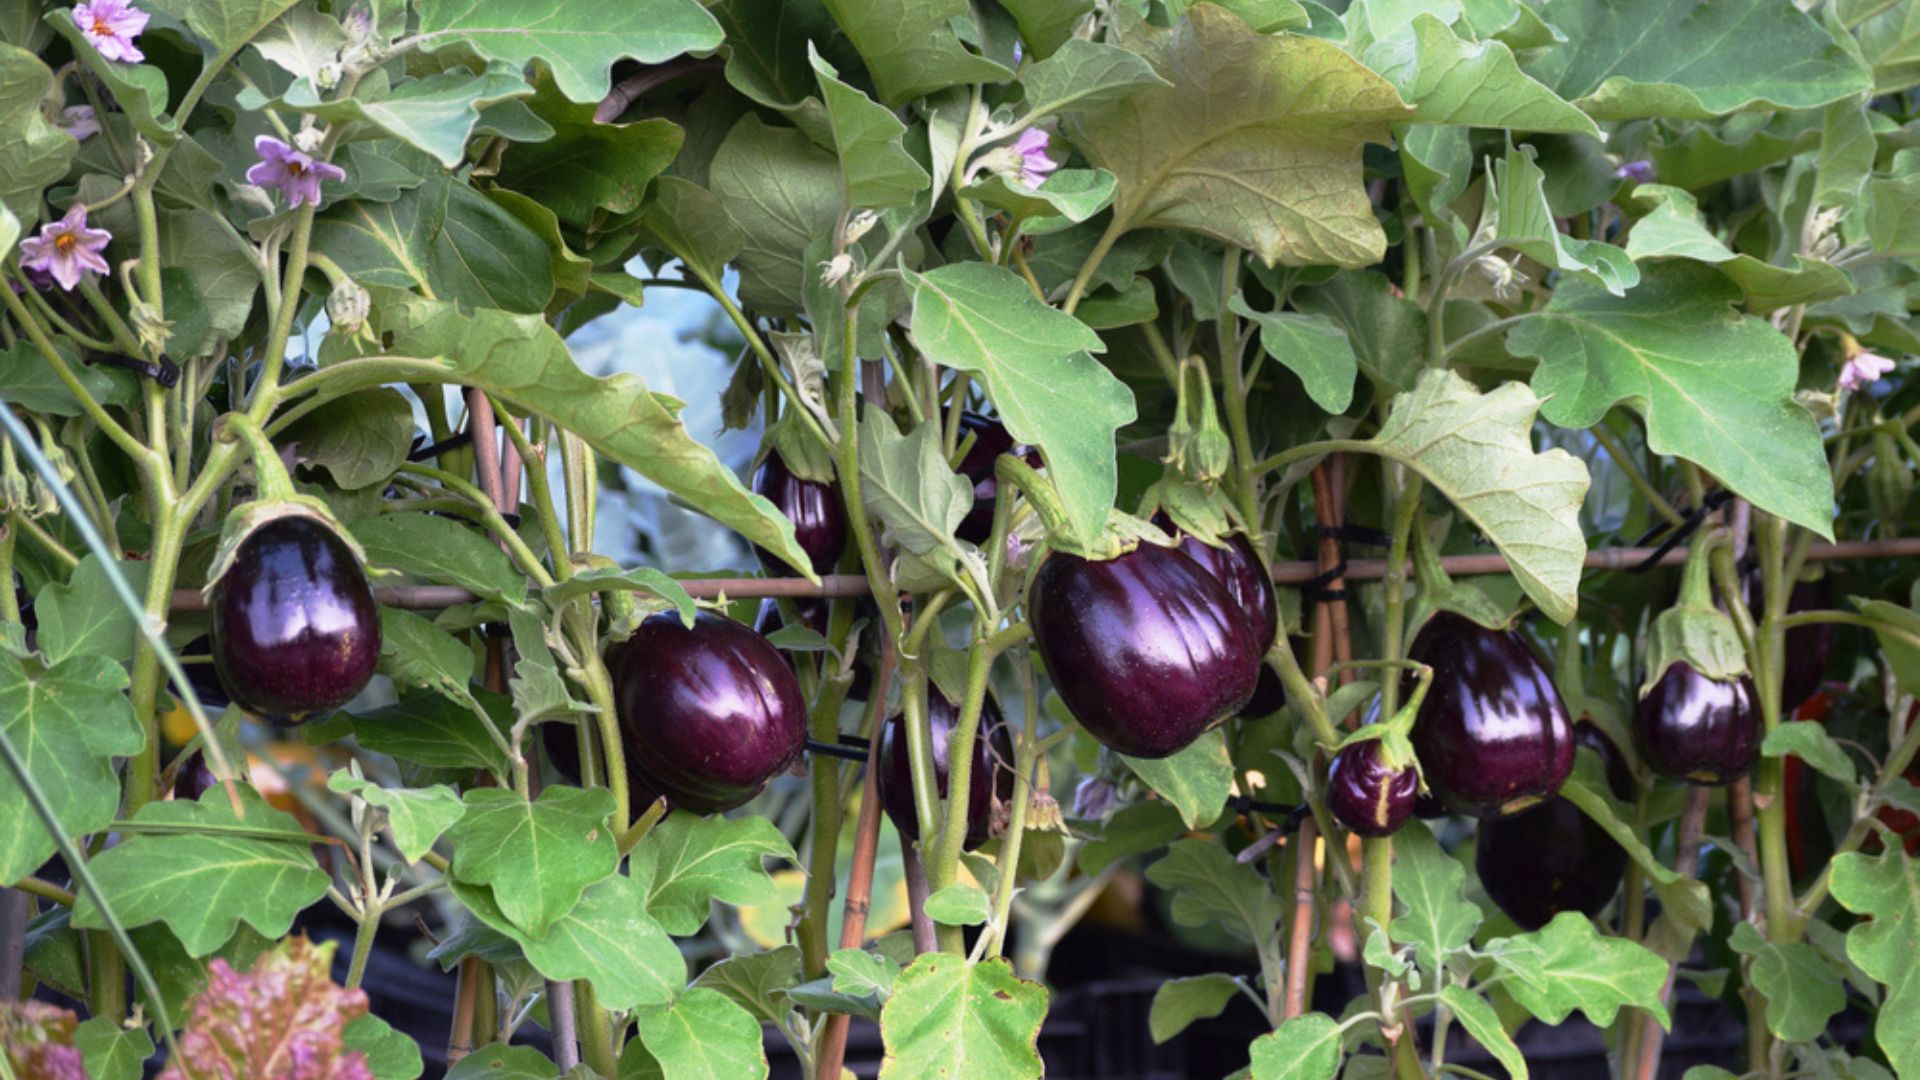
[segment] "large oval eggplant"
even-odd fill
[[[793,602],[803,624],[806,628],[823,637],[828,633],[830,612],[828,600],[819,598],[797,598]],[[849,700],[864,702],[870,693],[873,667],[864,652],[855,659],[852,671],[853,679],[847,694]],[[783,628],[784,622],[777,601],[770,597],[763,600],[757,613],[754,630],[763,636],[770,636]],[[869,630],[863,640],[870,639],[878,622],[878,612],[870,599],[861,598],[855,617],[869,619]]]
[[[1421,629],[1407,655],[1433,668],[1432,682],[1411,735],[1428,785],[1451,811],[1483,819],[1510,816],[1553,796],[1570,771],[1574,760],[1572,725],[1547,669],[1533,649],[1513,631],[1492,631],[1450,612],[1439,612]],[[1403,685],[1410,694],[1415,681],[1409,676]]]
[[[806,553],[815,573],[829,573],[840,559],[849,537],[844,504],[834,484],[806,480],[794,475],[777,452],[770,451],[754,478],[753,490],[767,499],[794,524],[797,544]],[[755,551],[766,570],[774,575],[790,575],[795,571],[770,552],[756,545]]]
[[[1186,747],[1208,729],[1235,715],[1249,700],[1256,684],[1262,650],[1220,582],[1176,550],[1145,543],[1111,560],[1095,561],[1062,552],[1051,555],[1037,573],[1032,588],[1032,624],[1037,647],[1055,686],[1071,713],[1097,740],[1120,753],[1141,758],[1165,758]]]
[[[1381,757],[1381,741],[1369,740],[1352,744],[1337,752],[1329,767],[1327,808],[1343,825],[1356,834],[1373,837],[1390,835],[1398,830],[1413,813],[1419,784],[1419,772],[1411,765],[1398,769],[1390,768]]]
[[[1278,600],[1272,580],[1247,537],[1236,532],[1223,546],[1208,545],[1193,535],[1180,535],[1178,549],[1221,582],[1235,606],[1244,615],[1263,657],[1272,646],[1278,632]],[[1241,714],[1251,717],[1264,717],[1278,711],[1285,703],[1285,692],[1278,675],[1262,661],[1255,691]],[[1162,515],[1156,515],[1155,522],[1172,532],[1171,522]]]
[[[974,850],[989,839],[993,801],[1010,802],[1014,793],[1013,749],[1011,734],[997,705],[990,696],[983,703],[980,732],[975,741],[968,795],[965,850]],[[919,840],[918,816],[914,803],[909,749],[903,712],[890,719],[884,730],[877,783],[883,807],[901,835],[910,840]],[[951,731],[958,719],[959,708],[936,689],[928,689],[928,716],[937,792],[943,800],[948,796]]]
[[[1576,911],[1591,917],[1604,909],[1619,889],[1629,857],[1612,837],[1569,799],[1557,796],[1512,817],[1484,822],[1479,826],[1475,857],[1477,874],[1490,898],[1517,924],[1528,931],[1540,928],[1562,911]],[[1584,722],[1575,726],[1575,740],[1599,754],[1616,798],[1631,799],[1632,781],[1618,749],[1596,726]]]
[[[687,628],[675,613],[665,612],[648,617],[626,641],[614,647],[607,657],[629,764],[677,807],[703,814],[725,811],[749,801],[798,758],[804,746],[806,711],[798,681],[790,665],[772,644],[746,626],[709,612],[698,613],[693,627]]]
[[[273,724],[290,725],[347,703],[364,689],[375,670],[383,642],[379,614],[364,571],[346,543],[323,523],[304,516],[287,516],[263,524],[240,541],[227,570],[214,585],[211,598],[211,648],[216,674],[232,702]]]
[[[1724,682],[1705,677],[1684,661],[1674,662],[1636,706],[1634,735],[1642,760],[1657,774],[1672,780],[1708,785],[1728,784],[1746,773],[1756,760],[1760,739],[1760,723],[1753,684],[1747,676]]]

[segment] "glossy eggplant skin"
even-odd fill
[[[203,793],[216,785],[217,781],[203,753],[197,753],[177,767],[172,788],[174,798],[183,801],[197,801]]]
[[[628,640],[612,648],[607,657],[629,764],[677,807],[705,815],[732,809],[754,798],[769,780],[797,760],[805,744],[806,708],[794,670],[774,646],[746,626],[707,612],[698,613],[693,628],[685,627],[674,612],[647,617]]]
[[[1433,667],[1433,681],[1413,727],[1412,738],[1428,785],[1450,810],[1484,820],[1512,815],[1553,795],[1571,770],[1574,758],[1572,725],[1547,669],[1532,648],[1513,631],[1491,631],[1450,612],[1439,612],[1421,629],[1407,655]],[[1413,690],[1411,675],[1404,682],[1403,698]]]
[[[828,600],[813,598],[801,598],[794,601],[803,626],[824,638],[828,632],[830,611]],[[853,677],[847,696],[849,700],[865,702],[871,689],[872,667],[863,653],[854,660]],[[756,615],[754,630],[764,637],[772,635],[784,626],[778,603],[772,598],[765,598]],[[878,622],[878,612],[869,599],[862,598],[855,618],[866,617],[872,625]]]
[[[804,480],[792,473],[777,452],[770,451],[754,478],[753,490],[767,499],[794,524],[797,543],[808,556],[814,573],[829,573],[839,560],[849,538],[844,504],[834,484]],[[771,553],[755,545],[756,555],[768,572],[775,575],[792,575],[794,570]]]
[[[975,741],[968,795],[965,850],[974,850],[989,839],[993,801],[1009,802],[1014,794],[1013,748],[1010,732],[995,701],[989,696],[983,703],[980,732]],[[913,795],[910,759],[904,712],[893,716],[884,728],[877,784],[883,807],[901,835],[909,840],[920,840],[918,821]],[[942,800],[948,795],[951,732],[958,719],[958,707],[935,688],[928,689],[928,715],[937,791]]]
[[[1192,535],[1181,536],[1178,549],[1220,581],[1237,610],[1243,612],[1263,657],[1272,646],[1278,630],[1278,601],[1273,583],[1249,540],[1236,532],[1225,546],[1208,545]],[[1278,676],[1262,661],[1255,692],[1240,714],[1250,717],[1265,717],[1285,705],[1285,692]]]
[[[230,703],[226,690],[221,684],[214,666],[211,662],[198,663],[183,663],[182,667],[193,689],[204,707],[211,714],[226,707]],[[212,649],[211,637],[204,635],[189,642],[178,650],[181,655],[209,655]],[[184,697],[179,687],[169,682],[170,691],[184,704]]]
[[[1410,765],[1397,770],[1388,767],[1381,757],[1381,743],[1377,740],[1353,743],[1336,753],[1329,767],[1327,807],[1339,821],[1354,833],[1367,837],[1387,836],[1397,831],[1413,813],[1419,784],[1418,771]]]
[[[1669,779],[1707,785],[1728,784],[1746,773],[1756,760],[1760,739],[1760,722],[1754,688],[1748,676],[1724,683],[1705,677],[1684,661],[1673,663],[1636,706],[1634,732],[1641,758],[1655,773]]]
[[[1063,552],[1052,553],[1036,574],[1031,593],[1031,618],[1036,644],[1054,684],[1071,713],[1097,740],[1124,755],[1164,759],[1184,748],[1210,728],[1237,714],[1253,694],[1262,650],[1220,582],[1176,550],[1145,543],[1114,559],[1096,562]]]
[[[1558,796],[1510,818],[1481,823],[1476,844],[1476,870],[1487,893],[1514,922],[1526,930],[1537,930],[1562,911],[1577,911],[1590,917],[1604,909],[1619,889],[1629,857],[1611,836],[1570,800]],[[1575,740],[1599,753],[1616,798],[1631,799],[1631,777],[1618,750],[1597,727],[1584,722],[1575,726]]]
[[[960,420],[961,437],[972,434],[975,440],[955,470],[973,484],[974,504],[955,531],[958,538],[977,545],[990,539],[997,491],[996,464],[999,456],[1016,450],[1013,438],[1000,421],[965,411]]]
[[[241,541],[225,574],[215,583],[211,598],[212,627],[211,646],[215,670],[231,701],[272,724],[294,725],[317,713],[343,706],[362,691],[374,672],[382,645],[381,623],[372,590],[351,549],[325,525],[308,517],[288,516],[263,524]]]

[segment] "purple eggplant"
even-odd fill
[[[989,696],[983,704],[980,732],[975,741],[967,807],[966,851],[984,844],[989,837],[993,801],[1009,802],[1014,794],[1015,779],[1011,733],[995,701]],[[896,714],[884,728],[877,784],[883,807],[903,837],[919,840],[918,818],[914,802],[909,751],[904,715]],[[935,688],[928,689],[929,724],[937,790],[943,800],[948,794],[950,733],[958,719],[958,707]]]
[[[365,574],[348,545],[323,523],[304,516],[288,516],[261,525],[239,543],[229,568],[214,585],[211,600],[212,624],[211,645],[215,671],[233,703],[270,722],[291,727],[314,714],[344,705],[365,688],[378,663],[382,641],[381,620]]]
[[[800,756],[806,735],[806,708],[793,669],[773,645],[745,625],[701,611],[690,629],[672,612],[647,617],[629,639],[610,650],[607,660],[614,684],[616,705],[630,766],[677,807],[702,814],[726,811],[750,800]]]
[[[753,490],[767,499],[794,524],[797,545],[806,553],[815,573],[829,573],[838,562],[846,546],[849,534],[844,505],[838,490],[833,484],[805,480],[792,473],[777,452],[770,451],[754,478]],[[755,550],[763,566],[773,575],[790,575],[794,570],[770,552],[756,545]]]
[[[1201,566],[1221,582],[1237,610],[1243,613],[1263,657],[1272,646],[1278,631],[1278,602],[1272,579],[1249,540],[1243,534],[1234,534],[1224,546],[1208,545],[1192,535],[1180,535],[1178,550]],[[1241,715],[1264,718],[1285,705],[1285,691],[1277,674],[1262,661],[1255,691]],[[1171,532],[1171,522],[1162,515],[1156,515],[1155,522]]]
[[[1612,837],[1569,799],[1557,796],[1512,817],[1481,823],[1476,844],[1476,870],[1487,893],[1513,921],[1527,931],[1540,928],[1561,911],[1576,911],[1591,917],[1604,909],[1619,889],[1629,857]],[[1575,727],[1576,743],[1593,749],[1600,757],[1615,797],[1624,801],[1632,797],[1632,779],[1621,755],[1611,741],[1593,724],[1582,722]]]
[[[175,769],[172,791],[175,799],[186,801],[197,801],[203,793],[219,784],[207,761],[204,753],[196,752]]]
[[[1634,735],[1642,760],[1656,773],[1669,779],[1708,785],[1728,784],[1746,773],[1757,757],[1761,727],[1753,684],[1747,676],[1724,682],[1705,677],[1684,661],[1674,662],[1636,706]]]
[[[1781,713],[1788,718],[1817,691],[1825,675],[1837,628],[1832,623],[1817,623],[1787,629],[1784,639],[1784,670],[1782,676]],[[1832,587],[1826,577],[1817,580],[1796,582],[1790,591],[1786,610],[1789,614],[1815,610],[1828,610],[1834,607]],[[1757,568],[1749,568],[1743,575],[1746,588],[1746,603],[1757,620],[1764,606],[1764,592]]]
[[[1382,757],[1382,744],[1378,739],[1351,744],[1337,752],[1329,767],[1327,807],[1342,824],[1356,834],[1372,837],[1389,835],[1397,831],[1413,813],[1419,785],[1418,771],[1410,764],[1398,769],[1388,766]]]
[[[1547,669],[1533,649],[1513,631],[1491,631],[1455,614],[1440,611],[1417,634],[1408,656],[1433,668],[1432,684],[1415,721],[1412,737],[1428,786],[1453,811],[1486,820],[1512,815],[1553,795],[1571,770],[1574,757],[1573,727]],[[1415,681],[1409,676],[1403,684],[1410,695]]]
[[[1099,741],[1124,755],[1162,759],[1188,746],[1205,731],[1238,713],[1252,696],[1263,654],[1246,621],[1218,580],[1174,549],[1144,543],[1112,560],[1095,561],[1059,551],[1051,555],[1036,574],[1031,593],[1031,615],[1036,644],[1054,684],[1071,714]]]

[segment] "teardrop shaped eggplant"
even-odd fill
[[[1235,715],[1249,700],[1256,684],[1262,651],[1219,581],[1176,550],[1144,543],[1112,560],[1094,561],[1060,551],[1051,555],[1036,574],[1031,593],[1032,625],[1038,650],[1058,692],[1075,718],[1099,741],[1124,755],[1162,759],[1183,749],[1210,728]]]
[[[1005,804],[1013,798],[1015,778],[1011,734],[997,705],[990,695],[983,704],[980,735],[976,737],[969,785],[965,850],[975,850],[989,838],[993,803],[996,798]],[[902,837],[917,841],[920,837],[913,795],[910,757],[904,712],[892,716],[884,730],[877,784],[883,807]],[[929,727],[938,795],[947,798],[949,779],[949,740],[960,710],[936,688],[928,688]]]
[[[1398,769],[1390,768],[1382,758],[1380,740],[1353,743],[1337,752],[1329,766],[1327,807],[1342,824],[1357,835],[1373,837],[1390,835],[1398,830],[1413,813],[1419,785],[1419,772],[1411,765]]]
[[[1590,917],[1602,911],[1620,889],[1629,856],[1611,836],[1570,800],[1557,796],[1510,818],[1482,822],[1479,828],[1475,854],[1476,870],[1486,892],[1515,923],[1528,931],[1540,928],[1562,911],[1576,911]],[[1575,740],[1599,753],[1617,798],[1631,797],[1631,780],[1619,751],[1596,726],[1584,722],[1575,726]]]
[[[793,601],[804,627],[823,637],[827,636],[830,612],[828,600],[814,598],[800,598]],[[872,667],[863,649],[853,664],[853,680],[846,695],[849,701],[865,702],[871,689]],[[770,636],[783,628],[784,624],[777,601],[766,597],[758,610],[754,630],[764,637]],[[866,617],[871,625],[878,622],[878,612],[869,598],[861,598],[856,609],[856,618]]]
[[[1428,785],[1451,811],[1483,819],[1510,816],[1553,796],[1571,770],[1574,757],[1572,727],[1564,705],[1545,666],[1529,644],[1513,631],[1491,631],[1451,612],[1435,614],[1417,635],[1408,656],[1433,667],[1432,683],[1414,724],[1412,738]],[[1410,695],[1415,681],[1410,675],[1402,684]]]
[[[1760,739],[1760,723],[1753,684],[1747,676],[1723,683],[1704,676],[1683,660],[1672,664],[1635,708],[1635,740],[1642,759],[1655,773],[1672,780],[1708,785],[1725,785],[1745,774],[1756,760]]]
[[[746,626],[708,612],[699,613],[692,628],[685,627],[675,613],[663,612],[646,618],[628,640],[614,647],[607,657],[629,764],[677,807],[702,814],[726,811],[750,800],[799,757],[804,745],[807,710],[792,667],[773,645]]]
[[[271,723],[290,727],[317,713],[340,707],[359,694],[374,673],[382,645],[381,624],[371,587],[351,548],[326,525],[305,516],[287,516],[264,523],[241,541],[225,574],[213,585],[211,649],[216,673],[232,702]]]
[[[834,484],[805,480],[793,474],[778,453],[771,450],[754,478],[753,490],[767,499],[794,524],[797,544],[807,555],[815,573],[829,573],[840,559],[849,537],[844,504]],[[756,554],[768,573],[781,576],[794,574],[793,568],[763,548],[755,545]]]

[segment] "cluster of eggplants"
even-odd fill
[[[989,839],[993,802],[1010,802],[1014,793],[1013,749],[1010,731],[995,701],[989,696],[984,702],[972,754],[964,849],[973,850]],[[876,780],[883,807],[902,837],[919,840],[919,824],[914,799],[904,713],[895,714],[885,726]],[[930,689],[927,703],[931,748],[937,794],[944,800],[948,795],[951,734],[960,714],[957,706],[937,689]]]
[[[1475,867],[1486,893],[1516,924],[1527,930],[1539,929],[1561,911],[1577,911],[1590,917],[1599,913],[1618,892],[1629,857],[1616,841],[1573,802],[1557,795],[1512,817],[1480,823],[1476,840]],[[1574,728],[1575,741],[1599,754],[1613,795],[1624,802],[1632,798],[1632,778],[1617,748],[1596,726],[1583,721]]]
[[[1683,660],[1671,664],[1656,683],[1636,704],[1633,735],[1641,758],[1654,773],[1673,780],[1710,785],[1728,784],[1746,773],[1757,757],[1761,727],[1753,684],[1746,675],[1726,682],[1708,678]]]
[[[383,639],[376,604],[364,571],[347,544],[324,523],[299,515],[271,520],[249,533],[235,549],[230,566],[214,585],[211,598],[211,648],[214,669],[231,702],[271,723],[288,726],[347,703],[363,690],[376,668]]]

